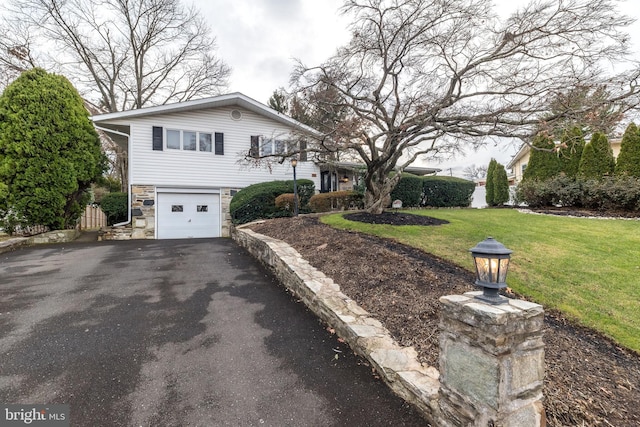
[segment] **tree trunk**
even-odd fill
[[[391,192],[397,184],[400,178],[400,174],[396,174],[390,177],[388,174],[381,170],[379,171],[366,172],[365,177],[365,181],[366,189],[364,201],[364,209],[368,212],[374,214],[381,214],[391,203]]]

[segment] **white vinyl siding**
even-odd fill
[[[285,140],[290,130],[284,125],[250,111],[242,109],[242,120],[231,119],[230,112],[238,107],[189,111],[119,120],[111,122],[117,124],[129,125],[132,147],[130,159],[131,165],[130,183],[161,186],[192,187],[242,188],[255,183],[276,180],[289,180],[293,178],[293,172],[289,162],[277,163],[270,169],[266,167],[255,168],[243,165],[237,162],[249,153],[252,135],[260,135],[264,139]],[[168,139],[168,130],[196,129],[198,133],[222,133],[224,137],[224,155],[216,155],[209,150],[203,150],[202,139],[198,138],[200,144],[197,151],[187,151],[180,149],[157,151],[152,150],[152,130],[153,126],[162,126]],[[319,168],[312,162],[299,162],[296,170],[298,179],[310,179],[314,181],[316,188],[320,189]]]

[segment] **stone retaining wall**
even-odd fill
[[[284,285],[302,299],[313,312],[336,330],[337,334],[347,342],[356,353],[364,357],[372,364],[395,393],[418,408],[424,415],[427,420],[437,425],[444,425],[438,412],[439,374],[436,368],[420,364],[414,347],[402,347],[392,338],[390,333],[382,324],[340,291],[340,287],[329,278],[309,264],[299,253],[284,242],[259,234],[245,228],[233,228],[232,238],[264,264],[270,268]]]
[[[58,230],[44,233],[29,237],[17,237],[9,239],[0,243],[0,253],[8,252],[23,246],[28,246],[36,244],[63,243],[72,241],[79,237],[80,233],[79,229],[73,229],[71,230]]]
[[[295,250],[283,242],[241,227],[232,229],[232,238],[273,271],[277,278],[294,293],[318,316],[336,330],[337,334],[347,342],[355,352],[368,360],[395,393],[419,409],[427,421],[435,426],[512,427],[540,427],[546,425],[544,409],[542,405],[542,387],[544,375],[544,344],[542,338],[544,311],[540,305],[524,301],[506,298],[499,304],[488,304],[477,298],[482,292],[470,292],[441,298],[442,307],[440,319],[440,370],[420,363],[414,347],[401,347],[382,324],[340,291],[340,287],[329,278],[313,267]]]
[[[73,229],[69,230],[59,230],[48,232],[33,236],[28,238],[30,245],[35,244],[63,243],[72,241],[79,237],[80,233],[79,229]]]

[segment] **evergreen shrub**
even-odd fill
[[[391,200],[401,200],[403,204],[403,207],[419,207],[423,197],[423,182],[421,177],[408,173],[403,173],[399,182],[391,193]]]
[[[110,225],[126,221],[128,213],[128,194],[123,192],[115,192],[111,193],[108,193],[103,196],[100,205],[107,218],[107,224]]]
[[[276,207],[275,200],[279,195],[286,193],[293,193],[293,180],[289,181],[275,181],[253,184],[239,191],[233,198],[230,204],[230,212],[232,220],[235,224],[242,224],[259,219],[279,217],[288,215],[288,213]],[[300,202],[300,212],[304,212],[309,200],[316,190],[313,181],[306,179],[301,179],[297,181],[297,189]]]
[[[423,184],[423,197],[422,206],[437,207],[466,207],[470,206],[475,188],[475,183],[461,178],[441,176],[428,176],[422,178]]]

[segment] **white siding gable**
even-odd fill
[[[270,172],[267,168],[250,168],[237,163],[249,152],[251,135],[261,135],[267,138],[284,138],[292,131],[287,126],[248,110],[236,107],[217,108],[147,116],[109,121],[110,123],[130,126],[131,150],[129,158],[131,169],[131,184],[179,187],[203,187],[242,188],[255,183],[267,181],[293,179],[293,173],[289,163],[275,165]],[[216,155],[213,150],[209,152],[175,150],[166,148],[166,129],[214,133],[224,133],[224,155]],[[312,162],[298,162],[297,179],[312,179],[319,189],[319,168]],[[155,126],[164,128],[164,151],[156,151],[152,150],[152,128]],[[242,117],[239,121],[231,118],[231,110],[238,110],[242,112]]]

